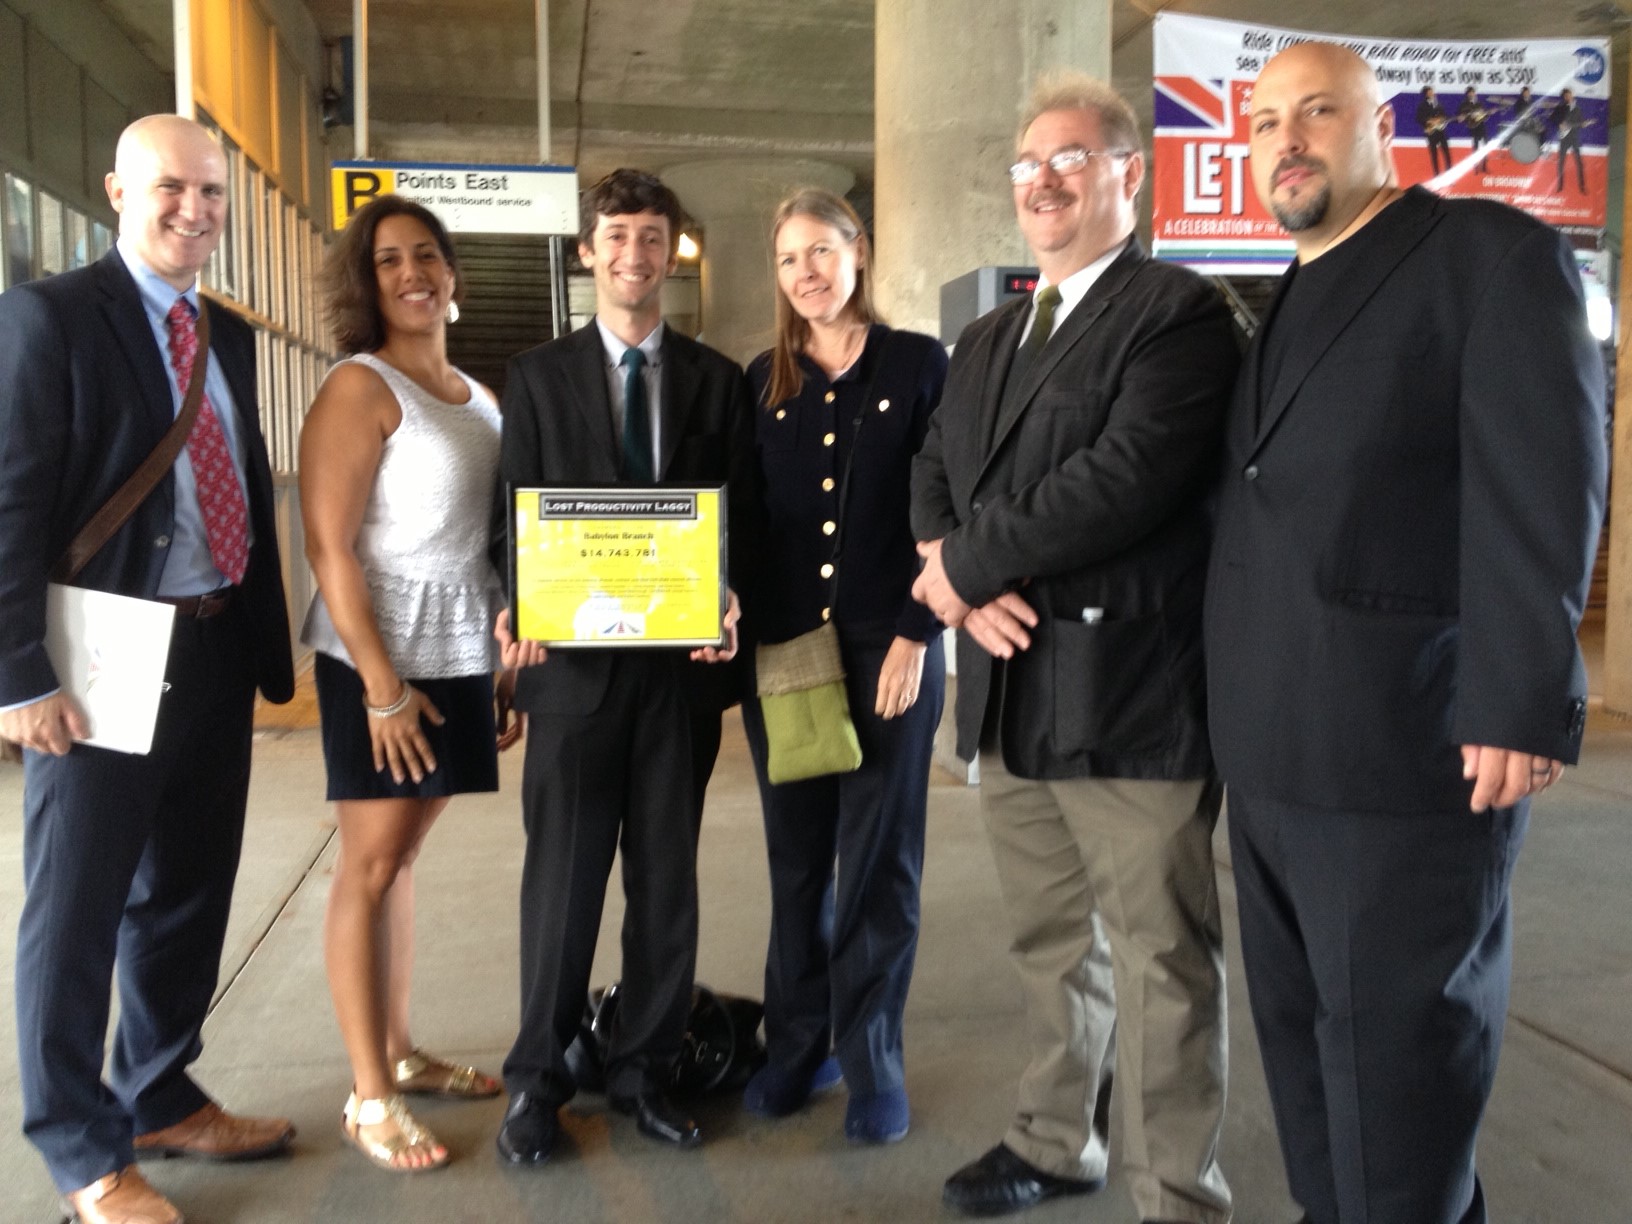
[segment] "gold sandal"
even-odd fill
[[[382,1098],[360,1099],[354,1091],[348,1096],[343,1115],[343,1133],[346,1139],[376,1165],[391,1172],[410,1173],[423,1172],[446,1167],[450,1158],[448,1151],[429,1130],[417,1122],[409,1111],[401,1095],[395,1094]],[[417,1148],[434,1156],[430,1163],[418,1165],[400,1163],[400,1156]],[[362,1128],[380,1126],[388,1122],[394,1125],[394,1132],[388,1138],[374,1139],[362,1135]]]
[[[417,1049],[395,1063],[392,1076],[399,1093],[427,1095],[463,1099],[489,1098],[498,1095],[502,1088],[501,1083],[470,1066],[455,1064]]]

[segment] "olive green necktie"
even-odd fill
[[[1035,315],[1031,330],[1021,350],[1028,363],[1036,358],[1044,348],[1052,332],[1055,311],[1061,299],[1060,291],[1056,286],[1050,285],[1038,290],[1035,299]]]

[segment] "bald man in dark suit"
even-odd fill
[[[1279,54],[1261,73],[1253,93],[1251,168],[1260,198],[1292,234],[1298,254],[1244,363],[1231,410],[1206,604],[1206,656],[1212,742],[1227,796],[1248,986],[1291,1188],[1314,1224],[1478,1224],[1488,1218],[1473,1151],[1500,1050],[1511,962],[1509,885],[1533,798],[1578,758],[1587,687],[1576,639],[1605,501],[1604,381],[1569,243],[1548,226],[1505,206],[1399,189],[1390,153],[1394,117],[1366,63],[1342,47],[1311,42]],[[1522,301],[1527,327],[1507,326]]]
[[[255,692],[286,702],[293,688],[289,632],[277,549],[269,465],[258,422],[253,334],[226,309],[212,309],[203,401],[186,447],[156,486],[76,577],[79,586],[169,602],[177,607],[154,743],[145,756],[77,744],[89,731],[84,713],[60,685],[44,647],[47,577],[82,526],[156,447],[178,413],[197,348],[198,274],[226,225],[226,156],[207,130],[177,116],[149,116],[124,132],[106,188],[120,221],[117,247],[92,266],[13,288],[0,297],[0,734],[24,744],[24,902],[15,964],[24,1132],[43,1154],[68,1210],[89,1224],[133,1218],[161,1223],[181,1216],[134,1168],[137,1153],[235,1160],[279,1153],[294,1133],[287,1119],[239,1117],[225,1113],[188,1074],[216,982],[243,830]],[[101,1077],[115,959],[121,1007],[106,1084]]]

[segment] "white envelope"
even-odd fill
[[[92,733],[84,743],[126,753],[145,754],[151,749],[176,608],[169,604],[53,583],[48,588],[46,650],[64,691],[70,693],[85,711]]]

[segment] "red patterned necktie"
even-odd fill
[[[213,565],[234,585],[241,583],[247,567],[248,551],[247,512],[243,494],[222,426],[206,394],[202,400],[186,446],[194,474],[197,494]],[[184,298],[178,298],[168,313],[170,358],[183,396],[189,384],[198,348],[193,310]]]

